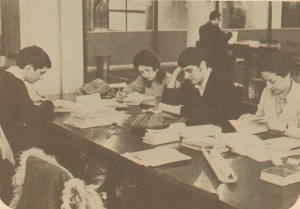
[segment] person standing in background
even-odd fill
[[[221,72],[228,73],[230,69],[234,62],[234,58],[228,55],[228,40],[232,37],[232,33],[229,30],[223,31],[219,26],[221,20],[221,16],[220,12],[216,11],[211,11],[208,22],[199,28],[199,35],[200,39],[198,48],[199,46],[203,50],[207,57],[207,62],[208,66],[210,66],[214,69]]]

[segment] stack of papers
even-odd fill
[[[135,92],[128,94],[127,97],[121,100],[118,100],[118,101],[127,103],[129,105],[140,105],[142,103],[149,103],[157,101],[158,97],[156,96],[151,96],[143,94],[141,94],[138,92]]]
[[[144,137],[143,138],[143,142],[149,144],[153,145],[157,145],[169,143],[174,142],[179,142],[180,140],[180,133],[179,135],[180,130],[182,130],[186,128],[186,125],[183,123],[173,123],[167,128],[166,129],[152,130],[147,129]]]
[[[191,159],[191,157],[183,154],[176,150],[172,148],[164,147],[158,147],[160,148],[156,148],[137,152],[129,153],[122,154],[122,156],[138,164],[145,166],[151,166],[153,167],[180,161],[189,160]]]
[[[162,130],[147,130],[146,134],[145,132],[145,137],[143,137],[143,142],[149,144],[153,145],[157,145],[169,143],[174,142],[178,142],[180,141],[180,137],[179,134],[171,129],[164,129]]]
[[[110,108],[105,107],[96,105],[91,105],[87,107],[82,105],[78,104],[75,109],[71,112],[71,116],[64,122],[67,126],[68,125],[83,129],[95,127],[100,126],[106,126],[116,124],[120,124],[124,122],[129,116],[121,112],[116,111]]]
[[[202,126],[198,126],[186,127],[187,128],[181,130],[180,132],[181,138],[181,146],[182,146],[196,150],[201,150],[204,148],[212,148],[219,149],[220,152],[227,151],[226,144],[223,143],[221,139],[221,128],[217,126],[211,125],[200,125]],[[223,151],[220,150],[222,149]]]

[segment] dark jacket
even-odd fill
[[[167,104],[176,105],[183,105],[180,115],[187,118],[191,119],[193,122],[193,124],[217,124],[222,125],[230,119],[237,118],[239,114],[238,110],[240,105],[237,97],[236,97],[234,85],[225,77],[221,74],[213,70],[212,71],[206,85],[205,90],[203,95],[201,96],[198,89],[187,80],[177,89],[171,89],[165,88],[162,97],[162,102]]]
[[[38,138],[42,138],[47,126],[52,119],[54,107],[52,101],[46,101],[37,107],[30,98],[26,87],[23,81],[17,78],[13,75],[5,71],[0,71],[0,123],[7,138],[12,148],[14,153],[15,153],[23,149],[31,148],[30,147],[35,145],[33,141]]]
[[[215,26],[213,23],[209,22],[199,28],[199,32],[200,42],[199,47],[206,53],[208,60],[209,65],[210,63],[213,68],[214,69],[218,70],[223,66],[224,68],[224,62],[226,62],[228,57],[228,42],[231,37],[232,37],[232,33],[231,32],[225,33],[221,30],[219,26]]]

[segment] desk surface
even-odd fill
[[[189,189],[191,191],[203,193],[209,197],[219,199],[228,205],[238,208],[269,208],[276,209],[289,208],[296,200],[300,192],[300,183],[298,183],[283,187],[277,186],[260,180],[260,174],[261,170],[272,166],[270,162],[260,163],[245,157],[230,153],[225,154],[224,156],[229,164],[238,176],[238,181],[233,184],[226,184],[219,182],[203,156],[201,152],[199,152],[180,147],[178,143],[169,144],[164,146],[172,146],[178,149],[179,151],[192,157],[192,160],[182,163],[178,163],[157,167],[159,168],[145,168],[127,160],[118,155],[127,152],[131,152],[151,148],[151,146],[144,144],[140,138],[139,134],[131,132],[130,125],[136,116],[141,110],[137,107],[132,107],[126,113],[131,115],[125,123],[121,126],[116,126],[100,127],[82,130],[68,126],[62,123],[70,114],[57,114],[54,121],[55,128],[65,132],[70,136],[78,139],[85,143],[99,148],[99,152],[105,150],[120,160],[132,165],[141,167],[147,170],[148,175],[155,175],[161,178]]]

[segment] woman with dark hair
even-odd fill
[[[137,92],[148,95],[153,96],[161,97],[165,85],[166,86],[170,77],[164,70],[160,69],[160,61],[156,54],[152,50],[145,49],[138,52],[135,56],[133,62],[134,68],[138,71],[139,75],[137,79],[122,90],[122,92],[118,92],[116,96],[118,100],[119,99],[124,99],[130,93]]]
[[[273,52],[265,56],[262,62],[261,69],[260,68],[262,79],[266,82],[266,86],[262,93],[258,107],[258,109],[255,115],[247,114],[241,116],[240,119],[247,121],[248,120],[255,119],[256,116],[260,123],[265,123],[269,130],[280,132],[288,136],[292,136],[292,130],[299,127],[300,117],[299,119],[300,107],[300,85],[293,80],[290,76],[290,72],[292,67],[292,59],[290,55],[285,53],[277,52]]]

